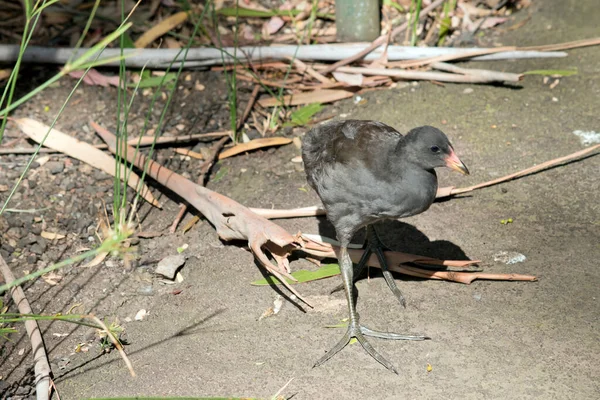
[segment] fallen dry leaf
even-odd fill
[[[115,177],[115,162],[114,158],[89,144],[78,140],[66,134],[55,129],[52,129],[44,142],[44,146],[61,152],[86,163]],[[37,143],[41,143],[49,128],[48,126],[30,118],[12,119],[25,134]],[[144,183],[141,190],[141,196],[151,204],[160,208],[160,205],[154,197],[147,186]],[[132,172],[129,177],[127,184],[135,190],[139,186],[140,182],[139,177]],[[121,166],[120,176],[125,177],[128,171],[124,165]]]
[[[507,21],[508,20],[507,18],[499,17],[490,17],[485,19],[480,28],[481,29],[488,29],[495,26],[503,23]]]
[[[282,99],[283,103],[287,105],[303,105],[313,103],[328,103],[347,98],[352,97],[355,93],[345,90],[332,90],[325,89],[321,90],[318,90],[283,96]],[[278,98],[274,97],[258,100],[259,105],[263,107],[269,107],[276,106],[281,104]]]
[[[50,272],[42,276],[42,279],[47,283],[52,286],[56,285],[61,281],[63,277],[54,272]]]
[[[42,237],[49,240],[61,239],[67,237],[64,235],[60,234],[51,232],[43,231],[42,230],[41,235]]]
[[[0,192],[4,192],[9,190],[9,187],[7,185],[1,184],[0,185]]]
[[[362,74],[352,74],[334,71],[332,74],[337,81],[340,82],[346,83],[353,86],[362,86],[363,82],[363,78],[364,78]]]
[[[202,154],[195,152],[191,150],[178,148],[174,148],[174,151],[179,154],[197,159],[203,160],[204,158],[204,156]]]
[[[9,77],[12,71],[11,69],[0,69],[0,81],[4,80]]]
[[[283,27],[284,23],[284,22],[281,18],[277,16],[273,16],[270,20],[264,23],[263,28],[263,34],[267,37],[277,32]]]
[[[220,160],[245,152],[265,147],[284,145],[288,144],[292,142],[292,138],[274,137],[270,137],[268,138],[260,138],[252,140],[246,143],[241,143],[221,152],[218,157]]]
[[[188,17],[188,13],[183,11],[175,14],[163,20],[146,32],[136,40],[134,44],[136,48],[144,48],[158,38],[185,21]]]
[[[110,76],[104,75],[92,68],[87,73],[83,78],[83,82],[88,85],[94,86],[98,86],[107,87],[111,85],[119,88],[119,83],[120,79],[119,76]],[[81,78],[84,74],[85,71],[81,70],[77,71],[74,71],[68,74],[71,77],[77,79]]]

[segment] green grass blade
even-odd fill
[[[301,270],[293,272],[291,275],[299,281],[295,282],[288,279],[287,282],[290,284],[303,283],[328,278],[340,274],[340,269],[338,264],[327,264],[322,266],[316,271]],[[269,277],[252,282],[251,284],[257,286],[280,284],[282,283],[275,277],[269,276]]]
[[[308,124],[313,116],[319,112],[325,107],[320,103],[312,103],[302,107],[291,113],[291,121],[293,125],[302,126]]]
[[[557,76],[566,77],[578,74],[578,70],[577,69],[567,70],[558,70],[549,69],[545,70],[532,70],[524,72],[523,71],[523,75],[534,75],[553,76]]]

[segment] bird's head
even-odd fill
[[[439,167],[448,167],[463,174],[468,175],[469,171],[463,162],[459,159],[446,135],[438,129],[430,126],[422,126],[411,130],[404,138],[403,146],[405,154],[410,157],[412,161],[418,164],[425,169],[431,169]]]

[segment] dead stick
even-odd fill
[[[485,187],[491,186],[500,183],[504,182],[527,175],[564,163],[584,156],[593,152],[596,150],[600,149],[600,144],[598,144],[569,155],[551,160],[530,168],[493,180],[468,187],[455,189],[451,190],[451,194],[458,194],[468,192]]]
[[[330,80],[321,74],[310,67],[300,60],[296,58],[290,57],[285,57],[294,63],[297,69],[302,73],[306,73],[316,79],[322,83],[327,84],[331,83],[331,80]]]
[[[34,362],[35,376],[37,399],[48,399],[52,372],[49,363],[42,336],[37,321],[33,320],[26,320],[24,323],[31,343]],[[11,296],[18,309],[20,314],[33,314],[33,311],[21,287],[17,286],[10,289]],[[7,284],[13,282],[15,278],[10,268],[6,263],[4,259],[0,255],[0,270]]]
[[[206,138],[216,138],[231,135],[232,131],[218,131],[216,132],[212,132],[197,134],[193,134],[171,137],[160,137],[156,139],[156,144],[175,144]],[[128,145],[137,146],[139,141],[139,146],[150,146],[154,141],[154,136],[145,136],[140,139],[138,138],[129,139],[127,143]],[[33,154],[36,149],[34,148],[18,148],[14,149],[0,149],[0,154]],[[38,152],[43,153],[54,153],[59,151],[52,149],[43,148]],[[93,147],[100,149],[108,149],[107,144],[97,144]]]
[[[600,45],[600,38],[592,38],[590,39],[586,39],[563,43],[537,46],[520,47],[516,50],[531,51],[549,51],[564,50],[598,45]]]
[[[409,68],[423,66],[439,62],[443,62],[464,59],[482,55],[492,54],[500,52],[517,50],[515,46],[508,46],[507,47],[503,47],[491,49],[476,50],[457,54],[449,54],[412,60],[396,61],[387,63],[387,67]]]
[[[469,284],[476,279],[496,280],[515,281],[537,281],[537,277],[529,275],[515,274],[495,274],[476,272],[439,271],[435,271],[423,269],[405,265],[392,265],[388,268],[393,271],[412,276],[428,279],[446,280],[465,284]]]
[[[522,77],[522,75],[504,73],[500,76],[495,76],[465,75],[424,71],[403,70],[397,69],[376,68],[350,67],[344,66],[337,69],[340,72],[355,73],[357,74],[387,76],[407,80],[434,80],[444,82],[467,83],[511,82],[518,82]]]
[[[455,65],[443,62],[431,63],[431,67],[438,70],[460,74],[470,76],[478,76],[489,79],[495,79],[507,81],[514,81],[515,78],[520,80],[523,78],[523,74],[518,74],[502,72],[490,70],[476,69],[472,69],[462,68]]]
[[[244,111],[243,115],[237,123],[237,129],[239,130],[243,124],[244,124],[248,117],[254,105],[260,90],[260,85],[255,85],[252,92],[249,100]]]
[[[330,73],[345,65],[349,64],[362,58],[385,43],[387,35],[383,35],[374,40],[371,45],[357,54],[335,63],[321,72],[324,74]],[[419,20],[424,19],[428,13],[442,4],[446,0],[437,0],[424,9],[420,12]],[[392,38],[407,29],[410,21],[407,21],[393,30],[391,36]]]

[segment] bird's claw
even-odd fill
[[[375,331],[356,323],[351,323],[341,340],[328,352],[320,359],[315,363],[313,367],[316,367],[321,365],[331,358],[345,347],[353,337],[360,343],[367,353],[373,357],[377,361],[389,370],[397,374],[398,373],[394,366],[384,357],[374,349],[372,345],[367,340],[364,336],[368,336],[393,340],[412,340],[417,341],[429,339],[428,337],[420,335],[417,336]]]

